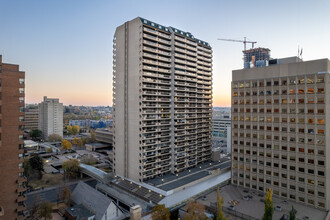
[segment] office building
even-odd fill
[[[29,131],[38,129],[39,111],[37,108],[36,108],[37,109],[30,109],[25,112],[25,130],[27,130]]]
[[[114,121],[113,132],[114,136],[115,170],[116,174],[138,181],[143,181],[169,172],[176,173],[210,160],[211,156],[212,109],[212,50],[209,44],[195,38],[192,34],[170,27],[160,25],[142,18],[137,18],[120,26],[116,30],[114,38],[113,101],[113,117]]]
[[[24,99],[25,95],[24,90],[25,72],[20,71],[18,65],[3,63],[2,58],[0,54],[0,77],[1,101],[0,105],[1,115],[0,146],[0,218],[1,220],[10,219],[24,219],[23,211],[25,210],[25,202],[26,198],[25,194],[26,188],[26,179],[23,174],[24,170],[23,165],[24,144],[23,140],[24,126]]]
[[[330,113],[329,77],[330,63],[328,59],[313,60],[304,62],[297,57],[273,60],[269,66],[248,69],[234,70],[232,76],[232,184],[265,192],[270,187],[273,191],[273,195],[300,203],[316,207],[325,210],[329,210],[330,204]]]
[[[213,137],[216,138],[226,140],[227,136],[227,127],[230,127],[231,123],[231,120],[230,113],[226,114],[227,113],[223,113],[216,117],[213,116],[212,120],[213,124],[212,133],[213,133]]]
[[[48,98],[45,96],[43,101],[39,105],[39,128],[42,132],[43,138],[47,140],[49,136],[50,135],[55,134],[59,135],[63,138],[63,104],[59,103],[59,99],[54,99]]]

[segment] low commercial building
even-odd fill
[[[77,205],[83,205],[92,212],[95,213],[95,220],[116,220],[123,219],[126,217],[123,211],[108,197],[85,183],[80,181],[73,191],[71,198],[73,202]]]
[[[96,129],[95,131],[95,135],[96,141],[100,142],[105,143],[111,144],[112,147],[113,141],[113,135],[112,130],[108,129]]]

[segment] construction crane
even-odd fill
[[[252,44],[252,48],[254,48],[254,44],[258,42],[254,41],[248,41],[247,42],[246,37],[244,37],[244,40],[227,39],[222,39],[218,38],[218,40],[226,41],[239,42],[243,42],[244,46],[244,51],[246,51],[246,45],[247,43],[251,43]]]

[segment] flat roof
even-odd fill
[[[211,174],[208,172],[217,169],[224,169],[231,166],[231,164],[230,159],[226,158],[222,158],[219,162],[209,162],[200,164],[197,166],[188,170],[183,171],[178,173],[178,175],[169,173],[162,176],[156,177],[156,178],[145,181],[145,183],[156,187],[165,191],[173,190],[174,189],[185,185],[189,183],[207,176]]]
[[[223,207],[228,208],[232,205],[232,201],[238,201],[238,203],[234,206],[234,210],[238,215],[243,214],[247,215],[253,218],[262,219],[264,211],[264,203],[262,199],[264,199],[264,193],[260,192],[250,189],[246,189],[241,187],[235,186],[230,184],[220,188],[220,194],[224,200]],[[280,219],[284,214],[288,215],[292,208],[292,206],[297,210],[296,217],[298,219],[303,219],[307,216],[311,219],[316,219],[320,220],[325,218],[327,216],[327,212],[319,209],[289,200],[276,197],[273,193],[273,200],[274,208],[280,206],[282,210],[280,211],[274,210],[273,219]],[[205,195],[204,199],[198,199],[197,202],[201,203],[207,206],[215,207],[217,199],[217,191],[215,190]],[[248,200],[244,200],[243,196],[253,196]]]

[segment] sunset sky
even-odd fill
[[[285,1],[266,1],[252,0],[248,1],[208,0],[201,1],[173,0],[162,1],[150,0],[129,1],[119,0],[59,0],[53,1],[31,0],[0,0],[0,52],[3,56],[3,62],[19,64],[21,70],[26,72],[26,103],[36,103],[41,102],[43,96],[58,98],[66,105],[112,105],[112,41],[116,27],[139,16],[155,22],[165,26],[171,26],[192,33],[195,37],[210,43],[213,49],[213,100],[214,106],[230,106],[230,93],[231,71],[243,67],[242,55],[243,43],[219,41],[216,38],[224,38],[243,39],[245,35],[250,39],[258,42],[256,46],[271,48],[271,54],[273,58],[293,56],[297,55],[298,45],[303,48],[303,59],[307,60],[330,57],[330,45],[329,41],[330,31],[330,1],[326,0],[310,1],[295,0]]]

